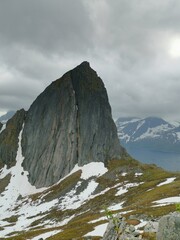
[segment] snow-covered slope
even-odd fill
[[[155,163],[164,168],[168,170],[180,170],[180,123],[176,122],[172,123],[166,121],[160,118],[154,117],[149,117],[144,119],[136,118],[119,118],[116,122],[117,127],[118,131],[118,135],[121,143],[133,157],[137,158],[137,159],[147,163]]]
[[[28,174],[22,167],[23,158],[21,148],[21,142],[22,130],[19,136],[19,143],[16,161],[16,165],[9,169],[5,167],[1,169],[0,174],[0,205],[1,209],[0,214],[0,238],[12,240],[13,239],[27,239],[38,240],[39,238],[48,239],[66,239],[79,238],[85,236],[102,236],[105,231],[107,224],[107,217],[104,209],[107,208],[113,212],[119,212],[124,215],[141,213],[142,209],[138,210],[137,206],[144,206],[146,214],[152,208],[168,206],[172,206],[175,202],[180,201],[178,195],[178,191],[180,184],[179,175],[171,174],[164,171],[153,166],[145,166],[130,158],[110,161],[109,165],[105,167],[103,163],[93,162],[81,167],[76,165],[69,175],[52,186],[47,188],[37,189],[28,182]],[[173,186],[176,186],[177,191],[172,191],[165,192]],[[166,186],[164,194],[161,192],[164,188]]]

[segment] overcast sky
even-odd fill
[[[174,0],[50,0],[5,0],[0,2],[0,113],[10,110],[14,110],[22,108],[28,109],[33,100],[53,81],[85,60],[90,62],[91,67],[95,69],[104,82],[107,90],[114,117],[133,116],[141,117],[152,116],[157,116],[173,120],[180,120],[180,109],[179,105],[180,95],[180,0]]]

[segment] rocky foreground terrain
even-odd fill
[[[13,167],[9,169],[3,168],[1,175],[1,195],[0,202],[1,208],[0,217],[1,239],[31,239],[35,240],[41,237],[44,239],[85,239],[85,236],[90,236],[94,239],[101,239],[106,229],[108,222],[107,209],[114,214],[119,213],[128,219],[130,217],[136,220],[137,229],[142,230],[148,221],[157,221],[161,216],[176,210],[175,203],[179,202],[180,176],[176,174],[169,173],[153,165],[147,165],[141,164],[129,157],[125,156],[121,161],[117,160],[112,160],[105,168],[103,163],[90,163],[81,167],[76,166],[69,175],[52,186],[41,189],[37,189],[28,182],[27,174],[20,165],[23,159],[19,144],[19,149],[17,157],[17,164]],[[14,177],[10,181],[10,174]]]

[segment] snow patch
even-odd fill
[[[135,173],[135,177],[137,177],[143,175],[143,173]]]
[[[4,209],[8,208],[10,203],[12,203],[11,204],[15,202],[19,196],[19,195],[24,196],[42,191],[46,188],[36,189],[36,187],[31,185],[28,180],[28,172],[23,169],[22,165],[24,158],[22,155],[21,141],[22,137],[22,133],[23,129],[22,129],[19,135],[19,139],[18,148],[16,159],[16,165],[13,167],[9,169],[7,169],[7,166],[4,167],[2,172],[1,173],[1,177],[3,177],[7,175],[9,173],[11,173],[12,176],[11,177],[10,182],[6,189],[5,188],[4,196],[0,198],[0,205],[3,205],[3,209]],[[2,208],[1,211],[2,213]]]
[[[108,210],[114,211],[119,210],[123,209],[122,208],[123,203],[124,205],[124,201],[122,202],[108,207]]]
[[[6,129],[6,123],[4,123],[1,130],[0,129],[0,133],[4,130]]]
[[[149,221],[144,221],[143,219],[139,220],[142,221],[137,225],[135,227],[136,231],[137,230],[144,227],[148,222]]]
[[[104,163],[100,162],[92,162],[90,163],[89,163],[81,167],[76,164],[70,173],[67,175],[57,183],[55,185],[59,183],[66,178],[72,174],[80,170],[81,170],[82,174],[81,172],[81,179],[87,180],[88,179],[92,177],[98,177],[106,173],[108,170],[104,165]]]
[[[169,123],[175,127],[179,127],[180,125],[180,123],[176,121],[169,121]]]
[[[68,209],[76,209],[82,205],[86,200],[90,198],[91,195],[95,190],[98,185],[99,184],[94,181],[95,180],[91,180],[88,184],[87,188],[82,192],[78,195],[75,194],[77,189],[81,184],[81,182],[78,182],[75,188],[73,189],[63,197],[60,201],[59,206],[61,210]]]
[[[88,233],[89,234],[83,235],[86,236],[101,236],[101,238],[104,234],[106,230],[108,223],[104,223],[106,224],[103,224],[96,226],[94,230],[93,231]]]
[[[123,187],[120,187],[115,195],[115,196],[119,196],[127,192],[128,192],[127,188],[122,186]]]
[[[123,177],[127,175],[127,172],[123,172],[121,175],[122,177],[123,175]]]
[[[140,121],[137,127],[135,133],[145,122],[145,120],[141,120],[143,121]]]
[[[122,141],[124,139],[126,143],[130,141],[130,136],[127,134],[123,134],[122,132],[118,134],[119,137]]]
[[[177,139],[180,140],[180,132],[176,132]]]
[[[180,201],[180,196],[175,196],[177,197],[172,197],[166,198],[156,201],[152,202],[158,204],[158,206],[162,206],[167,205],[174,203],[179,203]],[[155,204],[154,206],[156,206]]]
[[[163,182],[157,185],[157,187],[167,184],[171,183],[172,182],[177,178],[175,177],[171,177],[173,178],[167,178],[166,181]]]
[[[11,173],[11,177],[9,185],[7,186],[5,190],[0,196],[0,205],[1,209],[0,214],[0,219],[8,218],[13,215],[19,216],[19,217],[15,225],[7,227],[1,232],[1,236],[5,236],[7,234],[12,232],[21,230],[22,228],[27,229],[30,223],[39,218],[26,219],[27,217],[34,216],[44,211],[49,210],[53,206],[59,202],[56,200],[38,205],[33,205],[30,200],[26,199],[22,204],[20,210],[15,210],[16,208],[21,202],[20,198],[25,197],[30,194],[36,193],[44,190],[45,188],[37,189],[28,182],[28,173],[24,170],[22,166],[21,166],[24,159],[22,155],[21,143],[23,127],[20,133],[19,138],[18,149],[16,159],[16,165],[8,170],[6,165],[2,170],[0,174],[1,178],[5,177],[8,173]],[[6,225],[4,221],[0,221],[0,227]]]
[[[107,217],[103,216],[103,217],[90,221],[89,223],[95,223],[100,221],[107,220]]]
[[[169,128],[168,124],[164,124],[160,125],[156,127],[152,128],[148,128],[146,132],[139,137],[135,139],[135,141],[146,138],[155,138],[160,136],[162,132],[169,130]]]
[[[82,167],[79,168],[82,170],[81,178],[85,180],[91,177],[97,176],[98,177],[106,173],[108,170],[109,169],[105,168],[104,163],[100,162],[92,162],[88,164],[87,164]]]
[[[11,169],[8,169],[6,164],[1,170],[0,175],[0,179],[2,179],[6,177],[11,171]]]
[[[130,188],[139,186],[139,185],[144,183],[145,182],[141,182],[139,183],[129,183],[124,185],[119,188],[118,189],[117,194],[116,192],[115,196],[119,196],[129,191],[127,190]]]

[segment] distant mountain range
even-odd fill
[[[164,120],[160,118],[154,117],[148,117],[143,119],[139,118],[131,118],[119,118],[116,122],[117,127],[118,131],[118,135],[121,143],[127,150],[129,154],[141,161],[148,163],[154,163],[169,170],[180,170],[180,122],[171,123]]]
[[[15,113],[15,111],[8,111],[7,113],[1,116],[0,117],[0,122],[2,123],[6,123]]]

